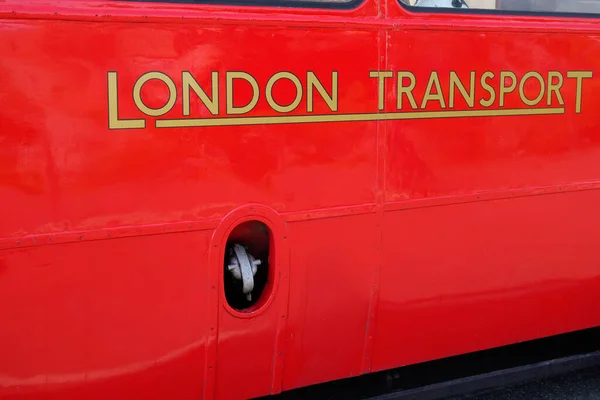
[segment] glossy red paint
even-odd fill
[[[366,0],[353,9],[243,7],[97,1],[0,0],[0,321],[0,397],[4,399],[113,398],[242,399],[418,362],[599,325],[600,254],[598,249],[600,124],[594,105],[600,100],[598,22],[589,18],[413,13],[392,0]],[[191,71],[203,87],[210,87],[211,71],[247,71],[264,87],[274,72],[289,71],[304,79],[311,70],[330,88],[332,70],[339,73],[339,109],[345,113],[376,113],[379,87],[370,70],[412,70],[420,83],[435,69],[445,87],[451,70],[465,77],[472,71],[594,71],[582,88],[582,111],[575,113],[576,83],[566,79],[562,90],[566,112],[556,115],[335,122],[190,128],[157,128],[149,117],[145,129],[108,130],[107,72],[118,71],[119,118],[140,118],[130,98],[135,80],[146,71],[161,71],[171,76],[180,91],[182,71]],[[241,314],[227,306],[222,287],[223,252],[227,237],[239,222],[258,219],[270,228],[272,276],[261,308]],[[168,97],[164,87],[150,84],[142,94],[151,107],[159,107]],[[293,86],[280,85],[276,95],[286,105],[294,99]],[[252,116],[275,115],[262,94]],[[386,84],[385,110],[395,110],[395,84]],[[315,99],[315,114],[328,114],[326,103]],[[181,97],[168,117],[181,118]],[[248,89],[236,93],[241,103],[252,97]],[[308,115],[304,99],[293,115]],[[195,103],[192,115],[210,116]]]

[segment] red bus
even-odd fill
[[[0,17],[0,399],[244,399],[539,338],[600,326],[600,210],[600,120],[596,108],[600,100],[600,1],[513,2],[439,1],[430,6],[395,0],[223,0],[210,1],[1,0]]]

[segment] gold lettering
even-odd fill
[[[123,120],[118,118],[118,95],[117,72],[108,72],[108,107],[109,125],[109,129],[134,129],[145,128],[145,119],[129,119]]]
[[[523,76],[520,82],[519,87],[519,94],[522,102],[529,106],[534,106],[538,104],[543,98],[545,93],[545,85],[543,77],[539,73],[534,71],[530,71]],[[540,84],[540,91],[537,97],[533,100],[526,97],[525,92],[525,85],[528,79],[533,78],[538,80]]]
[[[369,77],[374,78],[378,78],[378,109],[383,110],[385,106],[385,81],[384,83],[385,78],[389,78],[393,77],[393,71],[370,71]]]
[[[412,93],[416,85],[416,79],[415,75],[411,72],[407,71],[398,71],[397,76],[397,109],[402,109],[402,103],[403,95],[405,94],[410,104],[413,109],[419,108],[416,102]],[[409,86],[405,87],[403,85],[404,78],[409,78],[410,82]]]
[[[470,88],[468,93],[462,82],[458,76],[455,71],[450,71],[450,84],[449,105],[450,109],[454,107],[454,100],[455,90],[457,87],[459,91],[469,108],[473,108],[475,100],[475,71],[471,71],[470,76]]]
[[[259,87],[256,79],[249,74],[244,72],[226,72],[226,106],[227,114],[245,114],[252,110],[258,102],[259,98]],[[249,103],[244,106],[239,107],[233,106],[233,83],[235,79],[243,79],[251,85],[253,92],[253,96]]]
[[[487,84],[487,79],[493,79],[495,75],[490,71],[485,71],[481,76],[480,80],[482,88],[488,92],[490,96],[488,100],[482,99],[478,102],[484,107],[488,108],[495,102],[496,94],[494,89],[488,82]]]
[[[318,92],[326,103],[331,111],[334,112],[338,112],[338,75],[337,71],[332,71],[332,85],[331,94],[330,96],[322,84],[313,72],[309,71],[307,74],[307,112],[313,112],[314,105],[313,94],[313,88],[316,88]]]
[[[559,105],[564,105],[563,97],[560,91],[562,87],[563,83],[563,76],[561,72],[555,71],[549,71],[548,75],[547,94],[547,105],[550,106],[552,105],[552,93],[554,92],[558,101]],[[558,78],[558,82],[554,85],[553,81],[554,78]]]
[[[202,103],[209,111],[212,115],[216,115],[219,113],[218,94],[218,72],[214,71],[211,73],[212,81],[212,101],[189,72],[184,71],[182,75],[182,87],[183,109],[183,116],[190,116],[190,91],[193,90],[196,95],[197,95]]]
[[[266,98],[268,103],[271,107],[274,110],[281,113],[287,113],[292,111],[296,109],[300,103],[302,99],[303,92],[302,85],[300,81],[296,76],[289,72],[280,72],[275,74],[271,77],[267,83],[266,88]],[[296,90],[296,96],[294,100],[289,105],[285,106],[280,105],[273,99],[272,94],[272,90],[275,83],[281,79],[287,79],[291,81],[295,86]]]
[[[437,71],[433,71],[430,76],[425,94],[422,101],[421,105],[421,109],[425,109],[429,101],[437,100],[440,104],[441,108],[445,108],[445,102],[439,79]],[[433,87],[434,85],[436,89],[436,93],[431,93]]]
[[[499,98],[500,96],[499,104],[500,108],[504,106],[504,99],[506,94],[513,92],[516,88],[517,84],[517,80],[516,76],[513,72],[509,71],[501,71],[500,76],[500,81]],[[511,83],[509,87],[505,86],[506,82],[506,78],[511,77]]]
[[[175,85],[172,79],[167,75],[161,72],[149,72],[142,75],[136,82],[133,89],[133,98],[135,104],[140,111],[149,116],[162,116],[172,109],[176,101],[177,94]],[[155,109],[147,106],[143,101],[141,97],[141,91],[144,84],[153,78],[164,83],[169,88],[169,98],[164,106]]]
[[[567,78],[574,78],[577,80],[576,97],[576,113],[581,113],[582,97],[582,87],[584,78],[592,78],[592,71],[571,71],[567,73]]]

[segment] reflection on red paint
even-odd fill
[[[594,106],[599,99],[597,27],[593,19],[412,12],[393,1],[366,0],[352,9],[334,9],[116,2],[103,0],[61,1],[6,0],[0,3],[0,275],[0,397],[8,399],[104,399],[109,398],[244,399],[341,378],[599,325],[600,256],[597,251],[600,124]],[[254,230],[253,220],[268,227],[269,273],[264,296],[254,309],[237,311],[227,305],[223,280],[227,238],[249,240],[252,251],[265,252],[265,231]],[[165,73],[176,88],[174,104],[162,115],[145,115],[136,102],[134,86],[140,77],[151,71]],[[259,97],[247,114],[228,113],[227,71],[245,72],[256,81]],[[159,109],[171,100],[169,85],[154,79],[141,86],[140,99],[148,109]],[[252,83],[239,81],[229,95],[234,108],[248,104],[255,94]],[[188,71],[209,99],[190,91],[189,114],[184,106],[183,73]],[[118,121],[142,120],[145,128],[109,129],[109,115],[114,104]],[[450,102],[452,71],[469,91],[471,71],[475,72],[473,101],[456,89]],[[527,105],[522,98],[535,99],[543,87],[536,77],[526,81],[520,94],[520,80],[531,70],[543,76],[544,94],[537,105]],[[218,71],[217,114],[210,111],[212,72]],[[117,73],[116,103],[110,103],[109,72]],[[492,102],[480,79],[488,71],[495,96]],[[414,107],[403,88],[410,84],[410,73],[415,78]],[[308,83],[311,72],[323,86],[322,91]],[[287,76],[268,88],[271,78],[282,71]],[[516,75],[514,90],[509,78],[501,79],[503,71]],[[382,87],[372,73],[388,73]],[[298,106],[285,110],[302,93]]]

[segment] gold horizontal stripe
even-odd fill
[[[508,109],[486,110],[461,110],[427,111],[381,113],[349,114],[305,115],[292,116],[240,117],[227,118],[175,119],[156,120],[156,127],[161,128],[194,127],[229,126],[252,125],[294,124],[309,123],[340,122],[364,122],[382,120],[406,120],[452,118],[477,117],[508,116],[547,115],[561,114],[565,113],[565,108],[532,108],[530,109]]]

